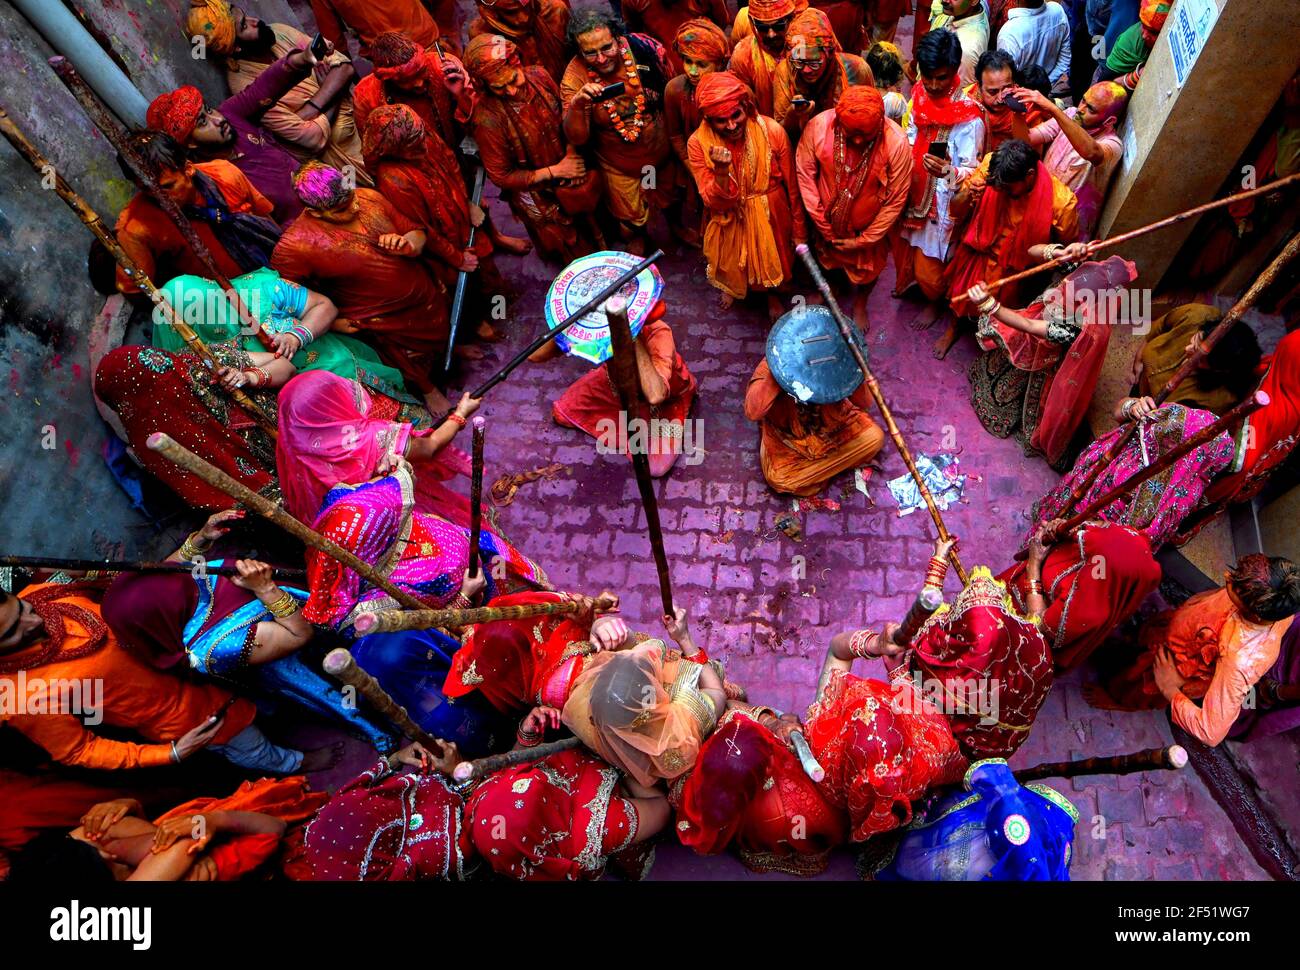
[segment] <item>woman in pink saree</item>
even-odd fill
[[[392,458],[405,457],[417,472],[416,507],[421,511],[437,514],[459,525],[470,525],[469,500],[445,484],[456,476],[470,475],[470,457],[451,443],[479,403],[465,394],[454,412],[437,428],[417,430],[413,416],[392,407],[392,400],[372,395],[360,384],[326,371],[311,371],[297,375],[286,384],[279,395],[279,436],[276,447],[276,461],[286,508],[300,520],[310,523],[319,514],[324,497],[337,483],[361,484],[392,467]]]

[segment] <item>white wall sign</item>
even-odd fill
[[[1177,86],[1181,88],[1187,78],[1217,19],[1218,8],[1214,0],[1178,0],[1165,27],[1169,38]]]

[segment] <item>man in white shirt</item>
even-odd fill
[[[958,72],[964,86],[973,82],[975,66],[981,54],[987,50],[991,32],[986,9],[980,0],[932,0],[930,19],[930,30],[947,29],[956,34],[962,46],[962,57]]]
[[[1008,12],[1008,19],[998,34],[996,48],[1010,54],[1021,71],[1030,63],[1037,63],[1046,70],[1052,82],[1053,94],[1058,95],[1068,94],[1071,56],[1071,26],[1064,9],[1054,0],[1016,0],[1017,6]]]

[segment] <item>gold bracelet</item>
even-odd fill
[[[280,595],[273,603],[265,605],[268,611],[277,618],[285,618],[297,612],[299,608],[298,601],[288,592],[281,590]]]
[[[207,547],[206,542],[201,549],[195,537],[201,538],[200,532],[196,531],[189,535],[180,548],[179,555],[181,559],[188,562],[196,558],[202,558]]]

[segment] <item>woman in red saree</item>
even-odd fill
[[[1058,538],[1040,565],[1042,590],[1049,604],[1040,619],[1041,629],[1051,649],[1052,662],[1058,672],[1078,667],[1102,644],[1114,629],[1135,613],[1146,597],[1157,589],[1163,573],[1144,534],[1125,526],[1101,521],[1086,523],[1074,536]],[[1027,562],[1008,568],[996,578],[1006,585],[1016,609],[1027,616],[1030,587]]]
[[[1114,255],[1103,262],[1087,262],[1020,312],[990,300],[982,283],[971,288],[967,295],[972,305],[988,307],[980,312],[977,336],[984,353],[972,363],[969,373],[972,405],[984,428],[1001,439],[1014,433],[1028,456],[1041,453],[1055,470],[1064,471],[1070,459],[1069,446],[1091,403],[1109,342],[1112,308],[1119,291],[1136,277],[1136,265]]]
[[[718,854],[733,845],[746,866],[757,873],[775,871],[804,876],[816,875],[825,870],[832,849],[846,840],[849,823],[842,809],[832,804],[803,770],[799,761],[783,741],[759,723],[760,711],[728,710],[715,731],[705,742],[693,769],[675,781],[669,795],[677,813],[676,831],[680,841],[701,855]]]
[[[841,669],[833,669],[822,693],[807,711],[805,733],[809,746],[826,773],[818,788],[827,801],[848,814],[850,841],[859,842],[907,824],[912,818],[914,804],[932,787],[959,782],[967,765],[946,718],[918,692],[902,666],[889,682],[859,678]]]

